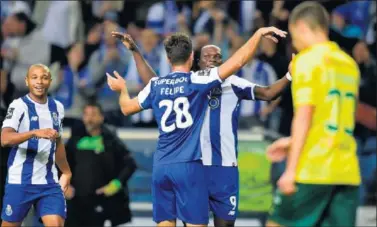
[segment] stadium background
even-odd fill
[[[2,25],[1,40],[1,102],[0,107],[3,114],[11,100],[25,94],[26,90],[23,81],[27,68],[34,63],[43,63],[51,67],[54,81],[49,94],[61,100],[66,108],[65,139],[69,138],[71,127],[81,120],[83,105],[93,99],[98,101],[105,110],[106,123],[112,127],[117,127],[119,136],[133,153],[138,165],[138,170],[129,182],[131,208],[135,217],[147,217],[147,224],[151,213],[151,200],[150,185],[153,152],[156,144],[157,133],[151,112],[146,112],[132,117],[121,116],[117,101],[117,95],[111,92],[106,84],[104,72],[116,70],[125,76],[133,94],[137,94],[143,85],[130,54],[122,45],[113,41],[107,34],[112,30],[125,31],[133,36],[144,56],[159,75],[163,75],[170,71],[161,42],[170,32],[180,31],[188,33],[192,36],[196,57],[201,47],[207,44],[216,44],[222,48],[225,60],[260,26],[276,26],[287,31],[287,20],[290,12],[299,1],[162,1],[1,1],[1,21]],[[271,103],[261,102],[242,102],[240,128],[239,157],[241,190],[240,195],[240,217],[252,221],[243,223],[249,226],[255,219],[263,218],[271,203],[274,184],[282,168],[281,164],[272,166],[264,157],[265,149],[271,141],[283,135],[289,135],[291,118],[293,114],[290,91],[288,88],[281,98]],[[375,53],[376,12],[375,1],[346,1],[321,1],[331,14],[332,24],[330,32],[331,39],[336,42],[358,62],[363,78],[360,88],[360,101],[376,108],[376,70]],[[256,57],[238,75],[261,85],[269,85],[286,73],[292,51],[289,37],[277,45],[264,40]],[[358,138],[360,160],[367,179],[366,187],[375,187],[375,179],[376,151],[375,132],[359,125],[354,135]],[[362,198],[361,206],[375,206],[375,194],[366,193]],[[22,23],[32,27],[29,22],[36,24],[35,35],[31,40],[29,32],[22,29]],[[374,212],[368,209],[364,212],[367,216]],[[369,218],[363,216],[360,220],[368,222]],[[2,152],[2,164],[6,158]],[[132,225],[137,224],[134,218]]]

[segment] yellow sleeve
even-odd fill
[[[292,88],[292,94],[294,106],[296,107],[304,105],[311,105],[315,106],[317,104],[318,92],[318,88],[320,81],[320,68],[314,64],[313,65],[313,60],[309,59],[305,59],[304,56],[300,58],[298,55],[293,63]]]

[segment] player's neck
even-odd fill
[[[190,67],[186,65],[175,65],[177,66],[172,66],[172,72],[190,72]]]
[[[310,45],[311,46],[317,45],[318,44],[322,44],[328,42],[329,40],[328,36],[324,34],[320,33],[321,34],[316,34],[316,36],[311,40]]]
[[[47,101],[47,95],[44,95],[40,97],[36,96],[31,93],[28,94],[28,95],[32,101],[33,101],[40,104],[45,104]]]

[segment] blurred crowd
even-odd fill
[[[208,44],[214,44],[221,47],[224,60],[234,53],[256,29],[265,26],[274,26],[288,31],[287,22],[291,11],[300,1],[173,1],[40,1],[30,0],[28,1],[1,1],[1,55],[2,59],[0,92],[1,96],[0,108],[4,111],[12,100],[23,95],[28,91],[23,80],[30,64],[42,63],[50,66],[53,78],[53,82],[50,88],[50,95],[62,102],[66,110],[64,125],[69,127],[81,120],[84,106],[95,99],[102,106],[105,123],[119,127],[156,127],[152,111],[148,110],[130,117],[124,117],[119,108],[117,94],[111,91],[106,82],[106,73],[116,71],[126,78],[131,94],[136,95],[145,85],[138,74],[135,63],[130,52],[110,35],[111,31],[128,32],[137,43],[143,55],[159,76],[164,76],[171,70],[161,41],[168,35],[178,31],[190,34],[194,43],[195,56],[199,56],[201,47]],[[321,1],[331,15],[332,24],[329,37],[337,43],[356,60],[361,70],[360,101],[376,108],[376,1],[332,1]],[[258,54],[237,74],[255,83],[266,86],[286,75],[293,51],[289,37],[276,44],[268,40],[262,40]],[[255,101],[244,101],[241,105],[241,128],[249,128],[256,125],[264,127],[284,135],[289,135],[293,111],[290,88],[281,97],[273,102]],[[358,123],[354,133],[359,143],[359,152],[367,161],[369,166],[376,166],[376,132]]]

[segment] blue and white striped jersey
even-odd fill
[[[208,106],[205,117],[200,136],[203,165],[230,166],[237,166],[237,139],[238,120],[240,109],[240,104],[241,100],[255,100],[254,93],[255,84],[248,81],[237,76],[233,75],[227,79],[220,85],[211,90],[208,96],[209,96]]]
[[[154,155],[154,165],[184,162],[188,162],[201,159],[200,133],[208,101],[207,94],[213,88],[221,84],[221,81],[218,74],[218,68],[213,68],[192,73],[176,72],[171,73],[164,77],[152,78],[146,87],[139,93],[138,98],[139,103],[142,109],[147,109],[152,108],[158,125],[160,134],[158,140],[157,149]]]
[[[46,139],[36,138],[32,138],[16,146],[12,147],[8,161],[8,173],[7,184],[40,185],[53,184],[58,183],[58,177],[57,170],[55,166],[55,159],[56,143]],[[35,102],[27,95],[13,101],[9,106],[7,115],[3,123],[2,128],[11,127],[19,133],[21,133],[37,129],[52,128],[62,133],[62,121],[64,117],[64,108],[61,103],[49,97],[46,104],[40,104]]]

